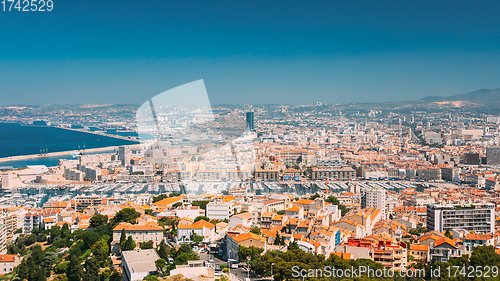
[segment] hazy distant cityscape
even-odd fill
[[[468,281],[500,280],[500,1],[324,1],[222,1],[129,1],[0,0],[0,171],[0,281]]]
[[[407,105],[389,109],[376,104],[352,105],[318,103],[313,105],[237,105],[215,106],[212,110],[216,119],[231,123],[238,134],[237,139],[225,140],[224,128],[199,127],[199,131],[174,129],[181,123],[190,128],[198,122],[204,122],[208,114],[187,115],[182,107],[171,107],[167,113],[160,113],[153,119],[160,125],[175,128],[169,133],[157,134],[160,127],[138,128],[133,106],[69,106],[41,109],[22,107],[3,107],[2,121],[20,124],[26,128],[48,129],[56,127],[75,132],[135,143],[110,147],[86,148],[83,143],[72,144],[75,148],[68,151],[50,151],[42,145],[38,154],[25,156],[11,155],[1,163],[2,175],[1,254],[14,254],[19,235],[35,234],[40,243],[54,235],[50,229],[67,225],[69,231],[94,230],[126,212],[138,213],[135,222],[126,220],[112,224],[111,261],[119,263],[124,280],[137,280],[148,277],[156,259],[151,260],[151,266],[137,265],[125,250],[144,249],[132,255],[147,264],[148,248],[190,246],[193,261],[183,261],[162,252],[158,257],[167,260],[162,274],[172,276],[178,274],[195,279],[201,276],[235,279],[296,278],[282,265],[270,272],[273,251],[285,252],[294,249],[336,260],[371,260],[374,264],[398,272],[409,268],[424,269],[431,260],[445,264],[451,259],[473,254],[475,246],[500,245],[500,196],[500,116],[480,112],[477,106],[465,101],[431,101],[437,108],[425,110]],[[25,158],[34,161],[25,167],[8,166],[10,161]],[[134,240],[127,247],[120,237],[123,229]],[[59,159],[53,165],[39,164],[48,157]],[[264,268],[247,260],[247,256],[264,264]],[[247,251],[258,251],[259,258]]]

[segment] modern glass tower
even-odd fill
[[[254,112],[247,112],[246,115],[247,126],[248,130],[253,131],[254,131]]]

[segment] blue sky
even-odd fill
[[[101,0],[79,1],[54,0],[53,12],[0,12],[0,105],[25,104],[142,103],[149,98],[171,88],[203,78],[212,103],[264,104],[269,103],[308,104],[319,101],[333,103],[411,100],[431,95],[450,95],[469,92],[482,88],[500,88],[500,22],[498,18],[500,1],[230,1],[171,1],[161,0],[135,1]]]

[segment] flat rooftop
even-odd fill
[[[156,271],[156,267],[155,262],[156,260],[161,259],[160,258],[154,249],[147,249],[149,250],[144,250],[122,251],[122,260],[127,266],[131,273],[142,272],[151,272]]]

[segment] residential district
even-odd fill
[[[345,268],[362,264],[398,272],[441,264],[474,264],[480,255],[489,255],[500,263],[500,126],[500,117],[456,112],[412,112],[407,114],[377,111],[350,113],[348,117],[340,111],[322,114],[320,105],[310,112],[302,106],[271,114],[262,109],[239,113],[246,117],[246,131],[231,149],[206,149],[184,146],[166,146],[154,141],[148,145],[122,146],[113,153],[89,154],[82,151],[73,159],[60,159],[57,166],[49,167],[39,165],[16,169],[5,167],[1,177],[3,194],[0,200],[0,272],[5,280],[190,280],[293,280],[292,266],[308,268],[327,265]]]

